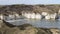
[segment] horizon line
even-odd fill
[[[60,4],[0,4],[1,5],[60,5]]]

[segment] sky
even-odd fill
[[[6,5],[17,4],[60,4],[60,0],[0,0],[0,5]]]

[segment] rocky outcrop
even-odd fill
[[[1,26],[2,26],[0,29],[0,34],[60,34],[60,29],[54,28],[38,28],[31,26],[33,25],[28,24],[24,24],[19,26],[11,27],[10,27],[3,23]]]

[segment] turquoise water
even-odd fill
[[[22,17],[15,20],[13,19],[14,20],[10,20],[10,18],[7,18],[7,21],[5,18],[6,21],[14,25],[15,25],[19,26],[17,25],[29,24],[34,25],[32,26],[36,27],[49,28],[60,28],[60,17],[59,15],[59,19],[55,20],[48,20],[44,19],[40,20],[36,19],[29,19]]]
[[[20,21],[9,22],[12,23],[10,24],[17,25],[28,24],[30,24],[34,26],[34,27],[38,27],[47,28],[60,28],[60,20],[48,20],[42,19],[44,20],[40,20],[28,19],[20,19]]]
[[[55,21],[51,20],[30,20],[27,22],[31,22],[29,23],[36,27],[40,27],[47,28],[60,28],[60,20],[53,20]]]

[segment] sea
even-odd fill
[[[25,24],[30,24],[35,27],[46,28],[60,28],[60,19],[52,20],[40,19],[42,20],[36,19],[19,19],[15,20],[7,20],[8,23],[9,21],[9,23],[17,26]]]

